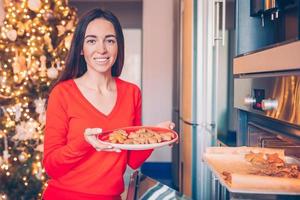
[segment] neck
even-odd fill
[[[81,78],[82,82],[84,86],[90,89],[95,90],[101,93],[103,93],[109,91],[116,89],[115,88],[114,80],[110,73],[105,74],[93,73],[88,73],[88,70]]]

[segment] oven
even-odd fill
[[[300,163],[300,69],[288,69],[284,71],[273,71],[254,73],[235,74],[234,79],[234,107],[238,110],[237,121],[237,146],[250,146],[257,147],[278,148],[285,149],[285,155],[295,163]],[[264,194],[230,193],[225,187],[221,185],[218,179],[213,174],[213,186],[214,194],[213,199],[223,200],[248,199],[262,200],[269,199],[275,200],[282,199],[300,199],[300,196],[294,194],[290,195],[270,194]]]
[[[284,71],[272,71],[256,73],[252,73],[236,74],[234,80],[234,106],[238,111],[237,122],[238,120],[237,135],[237,146],[248,146],[259,147],[278,148],[285,149],[285,155],[290,158],[300,160],[300,70],[294,69],[290,70],[288,69]],[[227,192],[226,199],[299,199],[299,196],[289,195],[239,194],[231,194]]]
[[[272,72],[253,74],[246,74],[237,76],[234,80],[234,89],[235,93],[234,98],[234,105],[239,111],[238,119],[241,122],[237,138],[238,136],[239,145],[241,145],[276,148],[283,148],[288,156],[292,156],[300,158],[300,70],[292,70],[288,71]]]

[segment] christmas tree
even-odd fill
[[[77,20],[76,11],[72,8],[68,7],[68,1],[54,0],[3,0],[6,15],[3,24],[0,28],[0,144],[0,200],[5,199],[40,199],[42,190],[46,185],[46,175],[42,167],[43,137],[43,131],[45,123],[45,101],[49,92],[49,87],[56,78],[64,66],[64,60],[70,46],[73,31]]]

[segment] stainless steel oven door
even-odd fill
[[[300,71],[290,71],[292,72],[270,73],[263,73],[251,75],[240,75],[234,79],[234,106],[239,109],[264,116],[294,125],[300,128]]]

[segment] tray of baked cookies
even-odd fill
[[[159,127],[143,126],[134,126],[130,127],[126,127],[109,131],[105,131],[98,136],[98,139],[101,143],[106,144],[119,149],[130,150],[141,150],[152,149],[170,145],[178,140],[178,134],[173,130]]]

